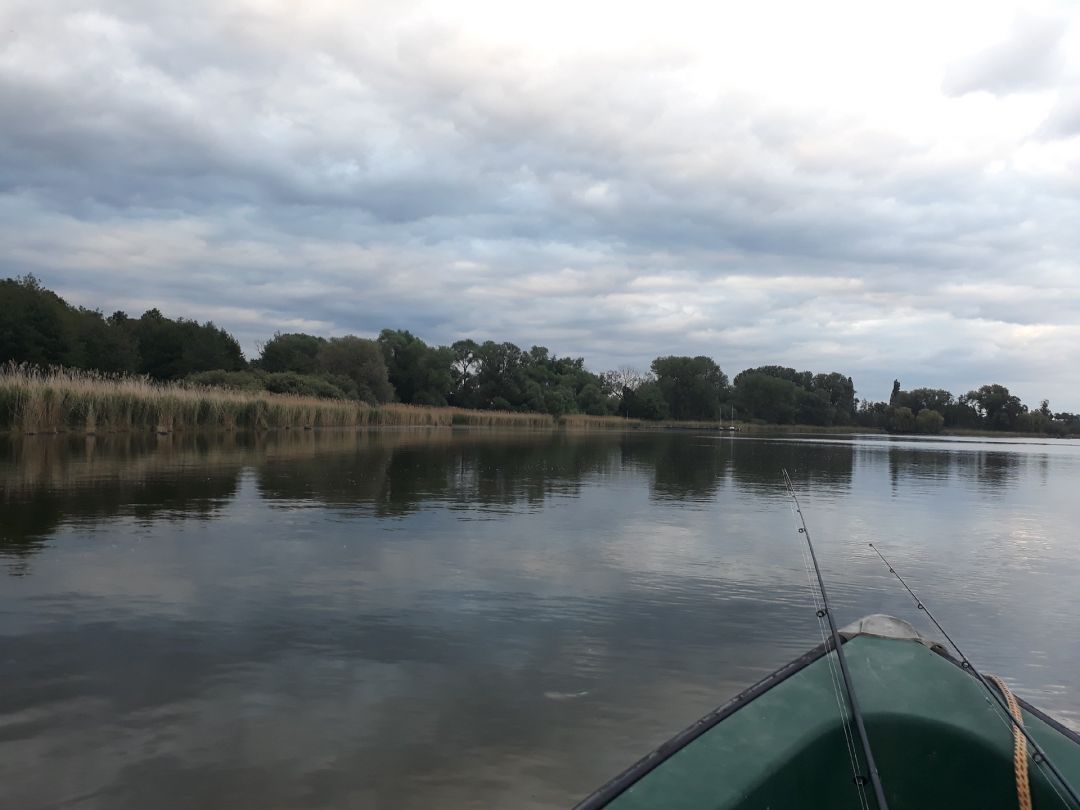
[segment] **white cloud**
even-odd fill
[[[1017,16],[1005,39],[949,65],[942,85],[949,96],[981,91],[997,94],[1043,89],[1054,84],[1060,75],[1064,62],[1060,47],[1068,25],[1067,20],[1060,17],[1038,17],[1022,14]]]
[[[248,351],[278,327],[372,334],[384,326],[408,328],[435,342],[470,336],[546,345],[602,368],[677,352],[711,354],[730,372],[768,361],[851,373],[864,394],[884,396],[893,377],[960,388],[993,379],[1015,386],[1029,401],[1047,395],[1065,407],[1080,408],[1078,248],[1080,141],[1073,116],[1080,65],[1075,8],[1060,4],[1021,14],[1013,4],[806,4],[468,3],[207,3],[183,10],[117,0],[99,5],[10,3],[0,13],[0,100],[7,115],[0,136],[0,245],[7,274],[32,271],[80,304],[110,309],[156,304],[166,311],[215,320],[237,332]]]

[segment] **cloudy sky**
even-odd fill
[[[862,396],[886,398],[892,379],[962,391],[991,380],[1006,383],[1033,405],[1045,395],[1056,408],[1080,409],[1080,9],[973,2],[880,4],[619,2],[333,2],[83,2],[3,0],[0,14],[0,274],[33,273],[76,304],[138,313],[147,308],[214,321],[236,333],[248,354],[275,330],[372,335],[385,326],[410,329],[433,343],[469,336],[548,346],[600,370],[672,353],[709,354],[728,372],[768,362],[852,374]]]

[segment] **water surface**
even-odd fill
[[[786,465],[797,483],[840,620],[880,611],[916,619],[909,601],[865,545],[877,541],[984,669],[1006,675],[1019,693],[1072,725],[1080,725],[1080,549],[1077,545],[1080,442],[755,438],[686,433],[547,433],[417,430],[196,436],[0,438],[0,806],[27,808],[453,808],[566,806],[723,700],[819,641],[799,540],[778,470]]]

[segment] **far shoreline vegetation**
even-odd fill
[[[627,368],[597,374],[585,368],[583,358],[558,357],[539,345],[524,351],[513,344],[460,340],[449,346],[431,346],[407,331],[384,329],[376,339],[276,333],[249,362],[235,337],[212,323],[167,317],[155,308],[138,317],[73,307],[32,276],[0,280],[0,431],[30,433],[256,429],[376,426],[442,426],[614,428],[643,427],[714,429],[734,423],[745,432],[785,431],[1080,436],[1080,414],[1051,412],[1048,401],[1030,409],[1004,387],[993,383],[957,397],[943,389],[916,388],[905,392],[896,381],[889,402],[859,401],[852,378],[839,372],[815,373],[778,366],[763,366],[742,371],[731,381],[711,357],[656,357],[647,373]]]
[[[727,429],[727,423],[704,421],[645,420],[614,416],[501,411],[389,403],[373,405],[358,400],[323,398],[169,382],[157,383],[144,377],[107,376],[85,371],[57,368],[42,370],[28,365],[9,365],[0,370],[0,431],[32,435],[71,433],[92,435],[144,431],[166,434],[195,430],[226,431],[293,429],[407,427],[467,427],[527,429]],[[761,425],[742,423],[739,429],[752,432],[807,430],[817,432],[848,432],[858,428],[838,426]]]

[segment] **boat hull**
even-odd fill
[[[823,645],[767,677],[654,751],[578,805],[578,810],[665,808],[673,810],[751,808],[861,807],[854,771],[864,773],[857,748],[845,739],[828,645]],[[942,808],[1017,808],[1011,728],[982,685],[941,648],[927,643],[914,633],[881,635],[855,631],[843,646],[891,810]],[[1022,702],[1025,726],[1071,783],[1080,785],[1080,736]],[[1034,764],[1030,768],[1034,807],[1063,807],[1047,774]],[[875,806],[867,788],[869,807]]]

